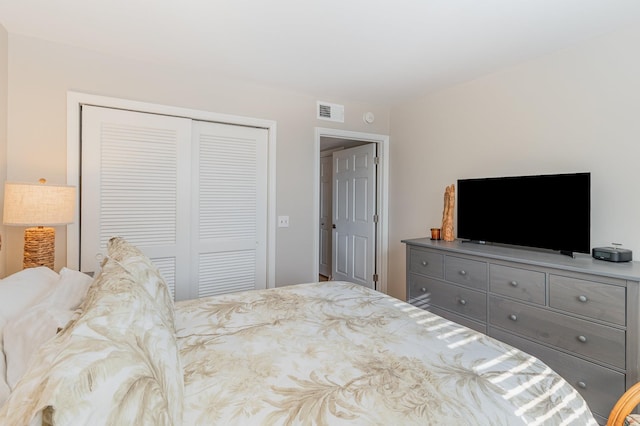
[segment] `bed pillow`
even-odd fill
[[[38,350],[24,375],[0,411],[0,424],[28,424],[39,415],[52,424],[103,424],[180,425],[182,421],[183,387],[183,374],[172,324],[167,324],[166,319],[143,285],[134,279],[121,263],[107,257],[101,272],[91,286],[83,303],[67,326]]]
[[[59,279],[59,274],[46,267],[36,267],[22,270],[0,280],[0,314],[8,321],[24,311],[28,307],[33,305],[41,299],[43,295],[55,285]]]
[[[64,268],[60,272],[58,283],[42,297],[41,301],[7,323],[4,329],[4,349],[6,361],[6,382],[12,390],[24,373],[31,358],[40,346],[55,336],[59,330],[66,326],[73,314],[83,300],[92,281],[91,277],[83,273]]]
[[[93,280],[92,277],[84,273],[63,267],[60,272],[58,281],[55,291],[51,291],[51,297],[48,301],[52,306],[74,310],[80,306],[86,295],[89,287]]]
[[[6,399],[10,388],[7,383],[6,376],[6,364],[3,343],[3,330],[7,323],[25,310],[39,301],[45,293],[53,287],[59,278],[59,275],[47,267],[36,267],[22,270],[0,280],[0,407]]]
[[[0,407],[4,404],[10,392],[10,389],[6,381],[6,367],[5,358],[4,354],[2,350],[2,344],[3,328],[6,322],[6,321],[2,315],[0,315]]]
[[[120,237],[113,237],[107,242],[108,257],[116,262],[125,270],[130,273],[133,280],[144,287],[173,328],[174,326],[174,303],[167,285],[156,266],[150,260],[141,250]]]
[[[55,336],[58,330],[62,329],[71,319],[73,311],[66,311],[38,305],[27,310],[25,314],[8,323],[4,331],[4,342],[6,365],[6,381],[9,387],[13,389],[26,370],[28,363],[39,347]]]

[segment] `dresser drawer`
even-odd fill
[[[550,296],[549,303],[552,307],[588,317],[621,325],[626,325],[626,288],[618,286],[557,275],[550,275]]]
[[[431,305],[431,290],[433,289],[424,282],[425,277],[413,274],[409,274],[407,278],[408,284],[407,303],[413,305],[422,309],[429,310]]]
[[[453,312],[457,314],[466,316],[475,320],[485,322],[486,320],[486,294],[472,290],[467,288],[449,284],[430,278],[412,274],[410,277],[410,296],[414,299],[417,295],[429,293],[430,305]]]
[[[541,359],[549,366],[580,392],[587,402],[591,411],[604,418],[608,416],[617,399],[625,390],[625,375],[615,371],[576,357],[550,348],[497,329],[490,329],[489,333],[492,337],[509,344]]]
[[[410,250],[409,272],[411,272],[426,275],[438,278],[443,278],[444,274],[444,270],[443,266],[444,260],[444,255],[411,247]]]
[[[543,305],[545,304],[545,287],[546,279],[545,273],[541,272],[492,264],[490,266],[490,291],[496,293],[513,298]]]
[[[490,296],[490,325],[499,327],[553,346],[583,355],[623,369],[625,368],[625,332],[619,329],[594,323],[521,303],[497,297]]]
[[[473,288],[483,290],[487,290],[487,265],[485,262],[450,256],[445,257],[445,279],[449,281]]]

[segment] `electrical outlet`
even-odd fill
[[[289,216],[278,216],[278,227],[289,227]]]

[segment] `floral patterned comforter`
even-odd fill
[[[339,282],[325,282],[227,295],[175,303],[175,322],[177,342],[184,371],[184,425],[408,425],[596,425],[587,406],[577,391],[539,360],[508,345],[388,296],[354,284]]]

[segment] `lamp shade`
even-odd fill
[[[53,226],[69,224],[73,222],[75,201],[75,187],[63,185],[56,185],[6,182],[4,190],[4,208],[3,221],[5,225],[26,226]]]

